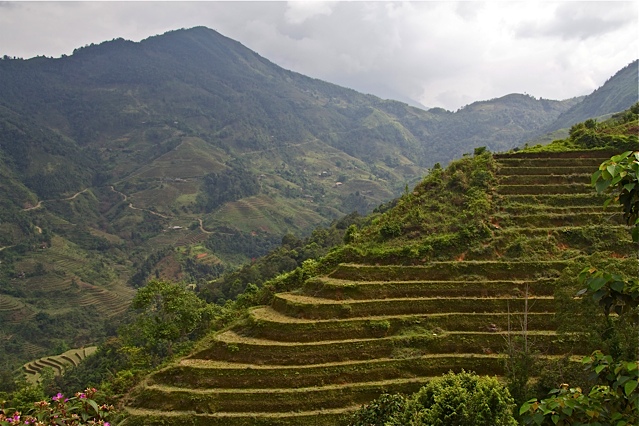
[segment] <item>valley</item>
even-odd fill
[[[61,373],[82,384],[82,368],[96,387],[104,380],[113,400],[125,401],[130,424],[339,424],[360,406],[387,392],[412,392],[437,375],[463,368],[506,378],[508,351],[532,347],[539,362],[552,365],[602,346],[591,329],[578,320],[575,276],[588,264],[628,273],[637,257],[620,213],[602,208],[603,198],[590,186],[590,175],[611,155],[637,148],[637,61],[632,62],[589,96],[555,101],[519,94],[473,103],[454,112],[436,108],[426,110],[364,94],[283,69],[240,44],[208,28],[195,27],[134,42],[118,39],[77,49],[71,56],[0,59],[0,292],[0,370],[6,379],[0,392],[12,392],[23,375],[52,364],[57,376],[47,377],[47,386],[71,386]],[[210,335],[195,326],[175,339],[159,338],[149,343],[144,319],[163,310],[130,306],[149,282],[174,283],[198,309],[197,325],[210,327]],[[144,379],[158,364],[173,362]],[[602,318],[592,313],[592,327]]]

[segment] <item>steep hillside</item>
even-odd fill
[[[628,108],[639,100],[639,60],[636,60],[619,71],[600,87],[582,101],[560,115],[557,120],[548,127],[547,131],[552,131],[563,128],[568,128],[575,124],[586,120],[590,118],[603,116],[610,113],[622,111]]]
[[[171,32],[136,43],[120,39],[76,49],[72,55],[59,58],[0,59],[0,245],[0,295],[9,301],[14,320],[2,323],[0,331],[10,349],[0,352],[0,363],[25,361],[85,343],[100,336],[126,308],[135,287],[142,285],[152,276],[195,282],[211,278],[276,248],[285,234],[308,235],[315,228],[353,211],[368,212],[418,181],[435,162],[445,163],[480,144],[495,150],[508,149],[554,120],[579,100],[547,101],[519,95],[473,104],[456,113],[441,110],[423,111],[398,102],[386,101],[287,71],[212,30],[201,27]],[[87,321],[96,311],[102,314],[99,321]]]
[[[383,392],[412,392],[430,377],[452,370],[471,369],[481,374],[504,375],[509,344],[531,346],[548,368],[565,354],[583,355],[599,344],[584,334],[577,320],[565,321],[574,307],[576,273],[586,264],[605,264],[620,271],[635,271],[635,252],[619,213],[603,210],[602,199],[589,185],[589,174],[611,155],[610,150],[490,155],[480,150],[445,169],[436,169],[422,183],[361,230],[352,227],[346,238],[352,243],[324,258],[321,274],[305,280],[302,289],[276,294],[269,306],[253,308],[245,322],[204,340],[191,356],[152,375],[130,401],[128,424],[144,425],[175,424],[199,425],[298,424],[329,425],[343,424],[345,414]]]

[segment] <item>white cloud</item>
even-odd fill
[[[285,17],[288,23],[299,25],[311,18],[320,15],[325,15],[330,16],[334,4],[333,2],[317,1],[308,1],[310,0],[303,1],[297,0],[297,1],[288,1]]]
[[[240,42],[270,60],[286,68],[364,92],[405,101],[411,99],[427,105],[455,109],[474,101],[493,98],[516,92],[555,99],[562,99],[590,93],[620,69],[639,56],[639,2],[535,2],[531,1],[447,2],[326,2],[304,1],[280,2],[210,2],[90,2],[0,3],[0,55],[29,57],[37,55],[57,56],[71,53],[76,47],[121,37],[135,41],[173,29],[204,25]]]

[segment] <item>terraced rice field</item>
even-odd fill
[[[134,295],[135,291],[127,287],[120,288],[116,291],[111,290],[89,284],[81,283],[82,290],[81,295],[78,299],[77,304],[84,307],[91,307],[98,313],[103,316],[108,318],[123,314],[128,309],[130,302]]]
[[[0,295],[0,321],[6,322],[12,324],[16,324],[28,321],[35,316],[36,312],[24,303],[8,295]]]
[[[288,228],[286,220],[293,220],[289,224],[299,229],[306,229],[324,221],[313,209],[313,205],[309,203],[308,209],[300,209],[299,202],[278,198],[276,203],[266,195],[257,196],[249,197],[233,202],[227,203],[212,215],[214,219],[223,222],[227,221],[233,223],[235,227],[248,232],[258,229],[267,229],[273,232],[280,232]]]
[[[588,236],[595,232],[600,236],[622,228],[619,214],[602,210],[602,200],[588,187],[589,175],[609,154],[575,153],[555,155],[499,155],[499,184],[494,195],[498,207],[493,217],[495,254],[489,259],[432,262],[421,266],[342,264],[326,276],[309,279],[298,292],[276,294],[272,305],[251,309],[248,322],[212,336],[188,357],[150,376],[128,405],[130,425],[340,425],[349,412],[385,392],[414,392],[426,381],[447,371],[472,370],[480,374],[503,375],[504,348],[510,335],[523,333],[519,326],[526,314],[528,340],[548,358],[570,353],[578,355],[583,353],[579,334],[557,334],[557,303],[552,296],[562,271],[590,252]],[[542,239],[557,249],[540,259],[526,251],[527,244]],[[622,257],[632,253],[632,244],[613,242],[609,248]],[[513,249],[513,241],[521,242],[521,253]]]
[[[30,362],[23,365],[22,369],[28,382],[32,384],[37,383],[40,378],[42,370],[46,368],[51,368],[55,375],[62,375],[66,369],[77,365],[88,356],[92,354],[96,351],[97,347],[94,346],[90,347],[69,350],[60,355],[44,357]]]

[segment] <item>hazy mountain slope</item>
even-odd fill
[[[590,118],[597,117],[625,110],[635,103],[639,101],[639,60],[636,60],[619,71],[591,94],[585,97],[583,101],[575,105],[570,109],[559,116],[557,120],[548,127],[547,131],[552,131],[564,128],[568,128],[575,124]]]
[[[490,150],[496,152],[509,150],[544,130],[548,123],[572,106],[577,104],[582,100],[576,98],[563,101],[557,101],[535,98],[527,95],[511,94],[500,98],[473,103],[454,113],[439,112],[442,117],[440,121],[430,121],[431,126],[431,134],[425,143],[425,151],[438,159],[453,154],[455,158],[469,152],[476,147],[485,146]]]

